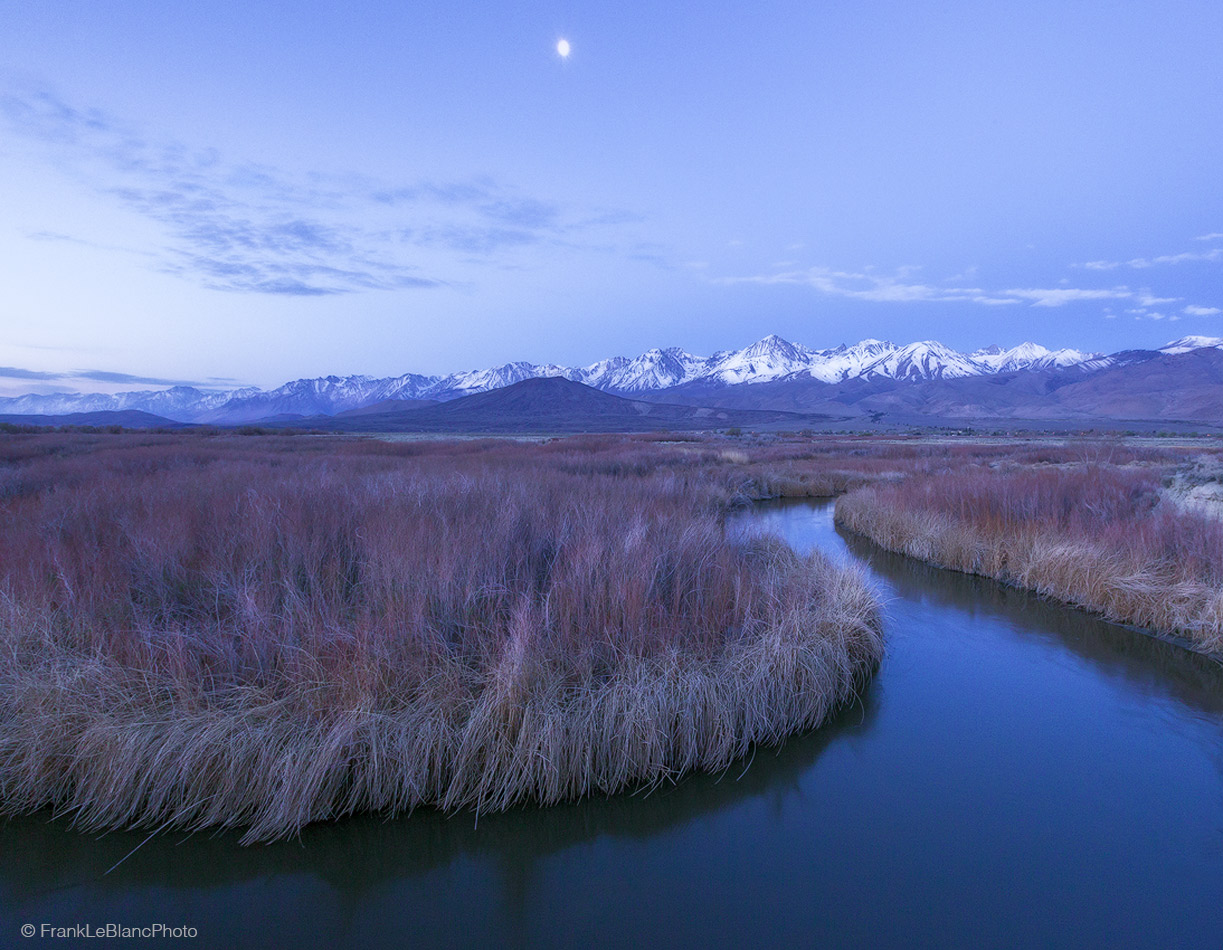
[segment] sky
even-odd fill
[[[440,373],[523,360],[571,365],[673,345],[703,355],[775,334],[817,348],[869,338],[941,341],[960,349],[1028,341],[1109,352],[1195,334],[1223,336],[1223,56],[1223,5],[1195,0],[1044,2],[864,0],[857,2],[446,2],[138,0],[44,0],[0,6],[0,393],[148,388],[180,382],[221,388],[318,375]]]

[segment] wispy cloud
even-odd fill
[[[297,295],[325,295],[379,289],[428,288],[451,282],[446,274],[419,266],[420,251],[457,252],[469,258],[485,258],[522,248],[551,243],[571,246],[577,232],[616,226],[632,217],[614,212],[574,212],[485,178],[466,181],[387,184],[356,174],[293,174],[269,166],[225,160],[217,151],[154,137],[101,110],[77,108],[46,90],[0,94],[0,115],[12,132],[42,147],[44,157],[79,181],[162,228],[166,241],[154,254],[157,268],[218,290]],[[43,231],[27,235],[33,240],[87,243],[67,234]]]
[[[1161,266],[1198,262],[1223,262],[1223,247],[1201,251],[1191,251],[1145,258],[1135,258],[1125,261],[1098,260],[1086,262],[1080,265],[1084,269],[1099,271],[1109,271],[1121,268],[1144,269]],[[1223,238],[1223,235],[1204,235],[1198,240],[1211,240]]]
[[[1161,297],[1153,295],[1149,290],[1144,290],[1135,294],[1135,298],[1140,305],[1146,307],[1157,306],[1166,304],[1179,302],[1182,298],[1178,297]]]
[[[160,378],[94,369],[84,369],[59,372],[38,371],[17,367],[0,366],[0,378],[43,382],[70,381],[86,381],[94,383],[103,383],[167,387],[174,386],[185,386],[201,388],[215,387],[220,380],[203,381]]]
[[[31,240],[46,242],[57,242],[87,244],[89,243],[73,236],[53,231],[42,230],[42,231],[27,232],[26,237]]]
[[[64,378],[64,374],[30,370],[21,368],[0,366],[0,377],[11,379],[42,381],[50,381]]]
[[[1151,297],[1146,291],[1136,291],[1124,286],[1109,288],[1014,288],[993,290],[978,286],[963,286],[947,283],[913,280],[917,268],[903,268],[890,275],[869,271],[856,272],[836,271],[822,266],[753,276],[721,278],[720,283],[750,283],[768,285],[786,284],[806,286],[827,295],[867,301],[893,303],[935,302],[962,303],[996,306],[1025,304],[1038,307],[1059,307],[1083,301],[1144,299],[1149,301],[1172,302],[1168,299]]]
[[[540,243],[544,239],[540,233],[526,228],[447,224],[404,229],[398,234],[403,242],[423,247],[443,249],[462,252],[469,255],[490,255],[505,249],[524,247]]]
[[[203,382],[192,380],[169,379],[165,378],[135,375],[117,372],[98,370],[77,370],[70,374],[71,378],[100,382],[161,386],[185,386],[198,387],[208,385]]]
[[[1178,314],[1168,314],[1161,311],[1154,311],[1143,307],[1127,309],[1125,312],[1133,316],[1135,320],[1142,320],[1178,322],[1181,318]]]
[[[892,275],[884,275],[868,271],[862,272],[839,271],[824,267],[812,267],[799,270],[790,270],[755,276],[718,278],[717,282],[727,284],[796,285],[809,287],[824,294],[868,301],[901,303],[923,301],[946,302],[964,301],[990,305],[1012,304],[1020,301],[993,295],[979,288],[942,286],[910,280],[912,268],[905,268]]]
[[[1115,303],[1128,306],[1125,312],[1139,319],[1178,321],[1182,316],[1213,316],[1223,312],[1216,308],[1187,303],[1179,314],[1166,310],[1167,305],[1183,303],[1184,297],[1160,296],[1147,287],[1135,288],[1125,284],[1103,287],[1071,286],[1070,279],[1062,278],[1055,287],[1014,287],[995,289],[978,283],[978,271],[975,267],[943,280],[919,279],[921,268],[913,266],[901,267],[888,274],[872,268],[855,271],[843,271],[821,266],[794,269],[789,262],[778,262],[769,273],[744,276],[712,277],[713,282],[723,284],[790,285],[807,287],[823,295],[881,303],[962,303],[994,307],[1020,305],[1044,308],[1056,308],[1092,302],[1105,304],[1104,316],[1111,319],[1117,316],[1106,304]]]
[[[1060,307],[1068,304],[1086,301],[1111,300],[1122,300],[1134,297],[1133,293],[1128,288],[1120,287],[1103,289],[1058,287],[1059,288],[1035,288],[1013,289],[1002,291],[1002,295],[1030,302],[1032,306],[1045,307]]]

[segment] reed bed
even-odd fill
[[[855,691],[882,653],[878,604],[859,573],[795,553],[775,539],[737,536],[721,523],[726,504],[752,488],[743,469],[769,460],[721,460],[719,445],[664,445],[645,440],[569,440],[540,447],[489,442],[397,444],[306,438],[28,435],[0,437],[0,808],[9,814],[52,807],[85,828],[239,827],[248,843],[291,835],[308,823],[363,811],[404,812],[420,806],[493,810],[669,780],[691,769],[720,770],[759,744],[814,726]],[[808,458],[808,477],[835,462]],[[804,449],[775,449],[797,466]]]
[[[984,575],[1098,612],[1110,619],[1181,637],[1203,652],[1223,654],[1223,523],[1182,509],[1163,496],[1161,486],[1168,481],[1169,464],[1136,464],[1132,458],[1121,464],[1098,461],[1016,464],[998,470],[977,465],[888,485],[871,485],[837,500],[837,522],[887,548],[954,570]]]

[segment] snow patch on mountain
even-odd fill
[[[897,345],[890,342],[871,339],[866,339],[850,346],[843,344],[835,348],[816,351],[816,358],[806,370],[806,375],[823,382],[834,383],[861,376],[865,368],[899,349]]]
[[[1171,342],[1160,348],[1159,352],[1170,355],[1179,354],[1202,348],[1216,348],[1223,349],[1223,338],[1219,338],[1195,335],[1190,335]]]
[[[864,367],[858,375],[865,378],[882,377],[912,381],[982,375],[983,366],[971,358],[935,341],[922,341],[898,348],[881,356]]]
[[[708,362],[677,347],[663,349],[652,349],[631,360],[623,358],[601,361],[579,371],[574,380],[600,389],[631,393],[664,389],[689,381],[699,375]]]
[[[915,381],[1066,367],[1103,368],[1112,359],[1071,349],[1051,350],[1029,341],[1007,350],[994,345],[966,355],[934,340],[901,345],[869,338],[853,344],[815,350],[771,334],[742,349],[721,351],[708,357],[697,356],[677,347],[650,350],[634,358],[614,357],[580,367],[514,362],[440,376],[409,373],[394,377],[334,376],[293,380],[271,390],[212,391],[187,387],[114,394],[52,394],[0,398],[0,413],[53,415],[106,410],[140,410],[183,422],[247,423],[274,416],[331,415],[392,399],[449,399],[500,388],[531,378],[562,377],[607,391],[629,395],[663,391],[680,385],[741,386],[795,378],[837,383],[857,378]],[[1183,352],[1199,346],[1223,346],[1223,338],[1187,337],[1163,348],[1160,352]]]
[[[1089,353],[1067,348],[1052,351],[1040,344],[1026,342],[1007,350],[996,345],[978,350],[968,355],[970,359],[987,367],[990,371],[999,373],[1035,369],[1061,368],[1084,363],[1102,357],[1097,353]]]

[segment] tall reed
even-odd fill
[[[423,805],[501,809],[523,801],[549,802],[726,766],[752,746],[815,725],[850,695],[881,654],[878,605],[860,575],[766,538],[741,538],[723,529],[720,511],[736,489],[711,449],[623,443],[394,445],[315,439],[14,436],[0,442],[0,807],[11,814],[51,806],[86,827],[243,827],[247,842],[291,834],[309,822],[367,810],[402,812]]]
[[[836,514],[838,522],[887,548],[957,570],[986,575],[1100,612],[1110,619],[1181,636],[1205,652],[1223,652],[1223,523],[1181,509],[1161,498],[1162,468],[1089,462],[996,470],[974,465],[938,476],[916,477],[897,484],[869,486],[838,499]]]

